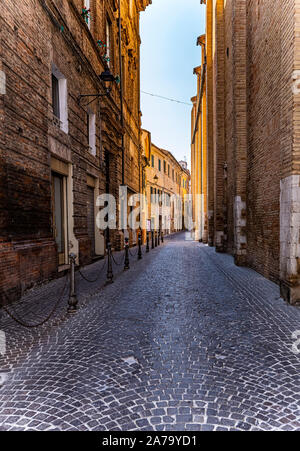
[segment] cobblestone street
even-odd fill
[[[280,297],[278,287],[252,270],[235,266],[231,257],[194,242],[184,240],[184,233],[168,238],[163,246],[152,251],[125,273],[120,272],[113,285],[106,287],[85,300],[76,315],[54,321],[38,330],[27,330],[14,323],[5,314],[0,321],[0,329],[6,331],[7,355],[0,358],[0,372],[4,381],[0,391],[0,430],[156,430],[160,431],[227,430],[300,430],[300,356],[293,352],[293,332],[300,329],[300,309],[286,304]]]

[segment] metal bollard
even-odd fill
[[[161,235],[161,241],[163,245],[164,242],[164,235],[162,230]]]
[[[108,243],[107,245],[108,259],[108,263],[107,276],[106,285],[114,283],[113,282],[113,275],[112,264],[111,247],[111,243]]]
[[[151,246],[153,250],[155,246],[154,237],[154,232],[152,229],[151,234],[151,242],[152,240]]]
[[[157,232],[156,230],[155,232],[155,247],[159,246],[158,245]]]
[[[142,236],[140,232],[138,239],[138,260],[141,260],[142,258]]]
[[[161,233],[159,229],[158,234],[158,246],[160,246],[160,233]]]
[[[69,256],[70,260],[70,293],[68,303],[68,313],[71,314],[76,313],[77,309],[78,301],[76,294],[75,277],[75,273],[76,255],[72,252]]]
[[[124,271],[126,271],[130,269],[129,251],[129,238],[125,238],[125,256],[124,267]]]
[[[150,250],[149,243],[149,233],[147,230],[146,235],[147,242],[146,247],[146,251],[148,254]]]

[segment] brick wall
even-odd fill
[[[282,47],[284,40],[281,31],[283,14],[282,9],[282,2],[267,1],[263,4],[252,1],[248,2],[247,27],[249,83],[248,108],[248,206],[247,228],[248,234],[248,263],[267,277],[275,279],[279,277],[279,201],[280,197],[281,137],[280,123],[281,109],[281,97],[280,92],[281,78],[284,74],[284,67],[282,63]]]

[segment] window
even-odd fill
[[[59,97],[59,81],[53,73],[52,74],[52,99],[53,113],[59,120],[60,116],[60,112]]]
[[[63,74],[58,70],[56,66],[52,65],[52,101],[53,113],[55,117],[59,120],[59,125],[62,130],[66,133],[68,133],[68,117],[67,96],[68,98],[67,91],[67,81]]]
[[[167,169],[166,162],[166,161],[163,162],[164,166],[164,172],[165,174],[167,170],[166,167]]]
[[[172,171],[172,178],[174,182],[175,179],[174,172],[174,168]]]
[[[91,154],[95,156],[96,156],[96,115],[93,113],[88,113],[87,118],[87,130],[88,142]]]
[[[170,178],[170,165],[168,165],[168,175]]]
[[[161,170],[161,161],[159,158],[158,163],[158,168],[160,172]]]
[[[155,159],[154,155],[152,155],[151,160],[151,164],[153,169],[155,165]]]

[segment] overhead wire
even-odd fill
[[[180,104],[191,106],[192,106],[192,103],[189,103],[174,99],[159,95],[151,93],[141,90],[142,93],[150,96],[163,99],[168,101],[173,102]]]

